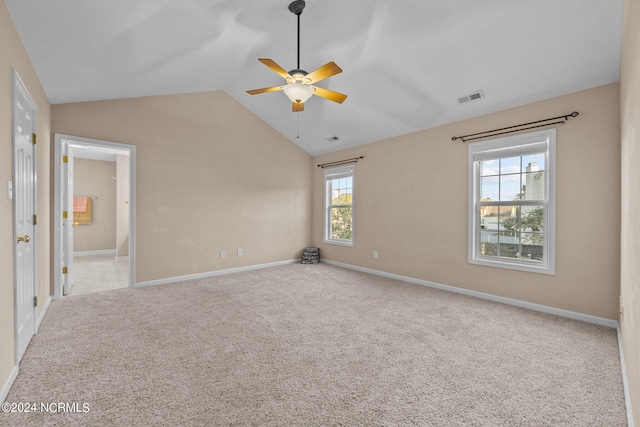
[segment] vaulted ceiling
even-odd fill
[[[375,141],[619,80],[623,0],[307,0],[301,19],[301,67],[309,72],[334,60],[344,71],[316,85],[349,95],[342,105],[314,96],[305,103],[305,112],[291,113],[291,103],[281,91],[251,96],[245,90],[284,84],[284,80],[256,59],[269,57],[287,70],[296,68],[296,16],[288,10],[289,0],[4,0],[49,99],[52,104],[155,95],[222,90],[309,153],[315,155]],[[460,104],[457,99],[481,90],[484,98]]]

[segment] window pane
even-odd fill
[[[352,190],[351,186],[352,178],[341,178],[341,179],[330,180],[331,202],[332,205],[350,205],[352,200]]]
[[[502,257],[511,258],[518,258],[519,252],[519,233],[509,232],[500,232],[499,235],[499,252],[498,256]]]
[[[544,248],[543,244],[544,240],[544,236],[543,233],[522,233],[521,238],[522,249],[521,250],[521,257],[525,259],[537,261],[544,261]]]
[[[545,170],[539,171],[535,165],[528,165],[527,171],[524,175],[524,190],[525,188],[524,200],[545,200]]]
[[[533,164],[541,171],[545,169],[545,153],[540,153],[542,154],[528,155],[522,157],[522,168],[521,172],[526,172],[528,167]]]
[[[488,230],[499,230],[498,219],[498,206],[480,206],[480,228]]]
[[[331,224],[330,237],[332,239],[351,240],[352,236],[352,208],[331,208],[330,214],[331,216],[330,226]]]
[[[499,201],[499,176],[492,176],[490,177],[485,177],[481,178],[481,187],[480,192],[482,201]]]
[[[518,211],[515,206],[501,206],[499,209],[499,230],[511,235],[518,230],[519,222],[517,217]]]
[[[509,174],[520,173],[521,165],[521,157],[514,157],[508,158],[500,159],[500,174],[504,175],[505,174]]]
[[[487,176],[498,175],[499,173],[499,159],[495,159],[497,160],[482,161],[480,164],[480,176]]]
[[[498,237],[497,232],[487,231],[480,231],[480,254],[486,256],[497,256],[497,247]]]
[[[508,201],[519,200],[520,195],[521,191],[520,173],[512,175],[500,175],[500,201]]]
[[[340,190],[332,187],[331,194],[331,204],[334,205],[338,204],[340,197]]]
[[[522,210],[521,219],[521,231],[530,232],[543,232],[544,222],[544,208],[541,206],[524,206],[520,209]]]

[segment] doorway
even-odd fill
[[[135,146],[113,142],[55,133],[54,144],[54,298],[59,300],[62,296],[135,286]]]

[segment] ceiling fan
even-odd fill
[[[288,7],[289,11],[297,16],[297,68],[288,72],[286,71],[271,59],[263,58],[257,59],[286,80],[286,85],[250,90],[246,92],[252,95],[282,90],[292,102],[292,112],[300,112],[304,111],[304,102],[308,100],[314,94],[321,97],[341,104],[348,97],[346,95],[313,85],[318,82],[341,72],[341,68],[333,62],[330,62],[310,73],[300,69],[300,18],[305,6],[305,1],[301,0],[294,0]]]

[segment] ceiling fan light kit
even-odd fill
[[[283,87],[283,90],[287,96],[292,102],[299,103],[303,103],[309,99],[313,94],[314,91],[312,86],[307,85],[299,83],[292,83],[294,84],[289,84]]]
[[[252,95],[282,90],[292,103],[292,112],[299,112],[304,111],[304,103],[314,94],[321,97],[341,104],[347,97],[346,95],[326,89],[311,85],[339,73],[343,70],[333,62],[330,62],[310,73],[300,69],[300,17],[305,6],[305,0],[294,0],[288,7],[289,11],[297,16],[297,68],[288,72],[286,71],[272,60],[267,58],[257,59],[285,79],[287,83],[286,85],[250,90],[246,92]]]

